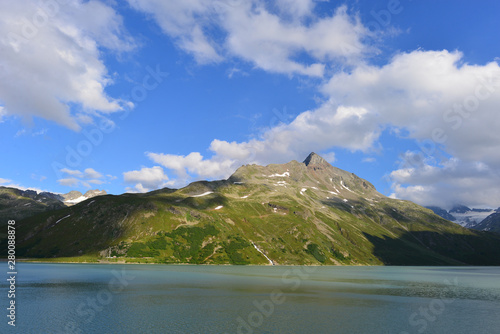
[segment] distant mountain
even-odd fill
[[[463,214],[472,211],[470,208],[464,205],[456,205],[448,212],[453,213]]]
[[[311,153],[302,163],[295,161],[265,166],[251,165],[241,166],[228,180],[195,182],[179,190],[166,188],[143,194],[104,195],[60,209],[41,213],[17,223],[18,257],[43,258],[84,256],[88,259],[115,261],[132,261],[165,263],[244,264],[272,264],[427,265],[500,265],[500,236],[490,233],[469,230],[435,215],[432,211],[408,201],[392,199],[378,193],[371,183],[351,173],[332,166],[317,154]],[[5,250],[5,245],[1,241],[0,250]]]
[[[0,225],[6,224],[7,220],[20,220],[35,215],[39,213],[63,208],[80,202],[96,196],[105,195],[106,191],[94,190],[89,190],[83,195],[77,191],[72,191],[66,194],[56,194],[48,192],[39,192],[32,190],[21,190],[16,188],[4,187],[0,187]]]
[[[65,207],[59,195],[44,192],[38,193],[32,190],[21,190],[16,188],[2,187],[0,185],[0,225],[6,225],[8,220],[20,220],[42,212],[59,209]]]
[[[102,190],[103,191],[96,189],[98,190],[90,190],[83,194],[81,192],[77,191],[72,191],[66,194],[62,195],[63,201],[66,205],[73,205],[94,197],[98,196],[107,195],[106,191]]]
[[[488,217],[496,211],[492,209],[486,209],[470,208],[466,206],[462,205],[455,205],[452,209],[448,211],[444,209],[438,207],[430,206],[426,208],[428,208],[438,215],[444,218],[460,225],[467,228],[471,228],[481,230],[485,230],[481,228],[481,223]]]
[[[495,232],[500,233],[500,209],[498,209],[493,213],[491,214],[473,228],[479,230]]]
[[[446,210],[435,206],[427,206],[426,208],[430,209],[431,210],[436,214],[447,220],[454,221],[456,220],[456,218]]]

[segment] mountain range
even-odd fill
[[[83,259],[91,261],[210,264],[357,265],[500,265],[500,234],[471,230],[438,216],[431,210],[408,201],[389,198],[379,193],[371,183],[351,173],[332,166],[318,154],[312,153],[302,162],[293,161],[283,164],[241,166],[228,180],[194,182],[181,189],[166,188],[143,194],[104,195],[92,197],[70,206],[48,207],[51,200],[48,195],[46,209],[20,219],[16,225],[17,253],[19,257],[79,261]],[[0,249],[5,250],[6,242],[2,237]]]
[[[39,192],[32,190],[23,190],[15,188],[4,187],[0,186],[0,223],[9,220],[20,220],[34,215],[38,213],[59,209],[73,205],[96,196],[105,195],[107,191],[101,190],[90,190],[83,194],[78,191],[72,191],[66,194],[58,194],[47,192]]]
[[[438,215],[446,219],[468,228],[479,230],[496,232],[500,233],[500,208],[496,209],[486,209],[470,208],[464,205],[456,205],[450,210],[446,210],[440,207],[430,206],[428,208]]]

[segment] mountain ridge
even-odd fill
[[[42,212],[58,209],[73,205],[93,197],[98,196],[105,195],[107,191],[101,190],[89,190],[84,194],[78,191],[71,191],[65,194],[58,194],[44,191],[40,192],[28,189],[24,190],[16,188],[0,186],[0,225],[6,224],[7,220],[16,220],[23,219]]]
[[[97,261],[122,261],[162,263],[225,264],[269,264],[269,258],[274,264],[293,265],[297,264],[352,265],[500,265],[500,237],[486,232],[474,232],[439,217],[430,210],[408,201],[392,199],[380,194],[371,183],[351,173],[335,167],[314,153],[301,163],[294,160],[284,164],[240,166],[227,180],[194,182],[181,189],[166,188],[143,194],[105,195],[58,210],[45,212],[20,221],[17,226],[19,255],[31,258],[52,258],[83,257]]]

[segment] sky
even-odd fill
[[[73,190],[105,189],[108,193],[145,192],[164,187],[179,188],[197,180],[227,179],[240,165],[282,163],[293,160],[302,161],[313,150],[334,165],[368,180],[384,195],[447,208],[456,204],[496,208],[500,206],[500,34],[500,2],[383,0],[334,1],[294,0],[190,0],[178,1],[144,0],[102,1],[65,0],[0,1],[0,185],[63,193]]]

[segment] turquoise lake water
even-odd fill
[[[18,272],[16,286],[16,328],[7,325],[7,285],[4,279],[1,285],[4,295],[0,300],[5,314],[0,329],[1,333],[366,333],[374,334],[383,333],[468,333],[500,333],[500,267],[299,267],[238,266],[113,265],[21,263],[17,265]]]

